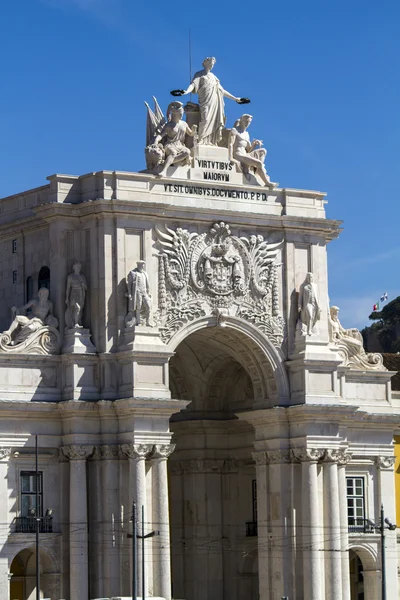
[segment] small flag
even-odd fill
[[[388,300],[388,295],[386,291],[382,296],[381,295],[380,301],[383,302],[387,300]]]
[[[373,311],[375,311],[379,310],[379,303],[377,303],[373,305]]]

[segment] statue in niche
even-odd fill
[[[46,326],[53,328],[58,328],[58,321],[53,314],[53,306],[49,298],[49,290],[46,288],[39,288],[38,297],[29,301],[26,305],[22,307],[21,312],[24,312],[30,309],[30,314],[18,314],[18,310],[15,306],[11,308],[13,315],[13,320],[8,330],[4,331],[1,337],[2,347],[7,346],[13,347],[23,343],[38,330]]]
[[[68,275],[67,280],[65,302],[67,308],[65,314],[66,329],[82,328],[81,320],[84,306],[87,288],[87,282],[85,277],[81,272],[81,263],[75,262],[73,266],[73,272]]]
[[[154,113],[146,103],[148,111],[147,134],[147,144],[145,150],[147,169],[159,176],[165,176],[168,168],[173,164],[190,164],[190,149],[185,146],[185,138],[187,135],[192,137],[196,135],[197,126],[193,125],[192,129],[182,118],[184,113],[183,103],[176,101],[170,103],[167,110],[167,122],[155,98],[155,108]]]
[[[361,333],[357,328],[345,329],[341,324],[339,318],[339,307],[333,306],[329,309],[328,319],[329,323],[330,341],[337,345],[339,353],[342,357],[346,366],[353,368],[364,369],[384,369],[381,354],[366,353],[363,346],[363,339]]]
[[[302,325],[302,334],[311,336],[315,331],[315,325],[320,319],[321,313],[317,286],[313,281],[313,275],[310,271],[307,275],[304,282],[301,286],[299,294],[299,303],[298,308]]]
[[[218,78],[211,72],[216,62],[215,57],[206,57],[203,62],[203,69],[195,74],[191,83],[186,90],[174,90],[170,93],[175,96],[180,96],[192,93],[197,93],[200,110],[200,115],[199,136],[198,143],[206,145],[218,145],[222,137],[222,130],[225,126],[224,100],[224,96],[233,100],[240,104],[250,103],[250,99],[236,97],[227,91],[222,87]]]
[[[130,327],[136,326],[141,324],[141,314],[143,311],[147,327],[152,327],[150,322],[151,304],[151,296],[149,284],[148,275],[144,268],[146,262],[141,260],[137,262],[137,267],[128,273],[127,284],[128,290],[127,294],[128,300],[128,314],[125,319],[126,325]]]
[[[262,140],[254,140],[250,143],[250,137],[247,129],[252,121],[253,117],[248,114],[243,114],[235,123],[229,134],[228,147],[230,161],[238,166],[242,171],[247,179],[250,179],[250,170],[258,175],[266,187],[272,189],[277,186],[277,183],[271,182],[266,170],[264,163],[267,151],[262,145]]]

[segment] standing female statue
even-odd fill
[[[249,169],[252,169],[261,179],[265,186],[272,188],[276,187],[276,183],[270,181],[265,168],[264,162],[267,152],[266,148],[262,148],[262,140],[256,140],[251,143],[247,129],[251,123],[253,116],[244,113],[235,123],[230,132],[228,145],[229,153],[229,159],[234,163],[239,165],[245,176],[249,178]]]
[[[206,57],[203,62],[204,69],[195,74],[191,83],[186,90],[174,90],[170,93],[175,96],[180,96],[192,93],[197,94],[200,108],[199,144],[212,145],[218,145],[222,136],[222,129],[225,125],[224,102],[223,98],[224,96],[233,100],[240,104],[249,103],[250,99],[236,97],[227,91],[223,89],[218,78],[211,72],[216,62],[215,57]]]

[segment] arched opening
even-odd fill
[[[40,270],[39,272],[38,279],[38,289],[44,287],[50,290],[50,270],[47,266],[43,266]]]
[[[257,600],[259,596],[257,541],[256,473],[253,458],[254,431],[251,425],[236,417],[236,413],[276,404],[279,392],[274,368],[260,346],[248,335],[228,325],[221,327],[202,327],[181,339],[170,362],[170,386],[172,397],[189,401],[187,408],[171,418],[171,428],[176,448],[169,461],[171,498],[170,507],[173,597],[194,600],[228,597],[233,600]]]
[[[351,600],[365,600],[364,591],[364,584],[363,565],[361,559],[358,554],[354,551],[350,550],[349,555],[350,582],[351,590]]]
[[[11,578],[10,581],[10,600],[30,600],[36,597],[36,554],[34,549],[28,548],[19,552],[14,558],[11,564],[10,569]],[[58,598],[60,589],[60,574],[55,571],[53,562],[46,551],[40,551],[40,598]]]
[[[377,563],[377,558],[374,551],[367,546],[365,547],[361,546],[351,547],[349,551],[349,562],[350,580],[351,600],[373,600],[380,597],[381,576],[380,567]]]

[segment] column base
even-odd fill
[[[62,354],[81,354],[96,353],[96,349],[90,338],[90,333],[89,329],[79,328],[75,328],[71,329],[66,329],[64,332],[64,336],[63,345],[61,351]]]
[[[159,329],[156,327],[149,327],[143,324],[133,327],[125,328],[121,337],[121,343],[119,346],[119,351],[126,351],[130,350],[135,351],[155,351],[164,350],[167,348],[161,339]]]

